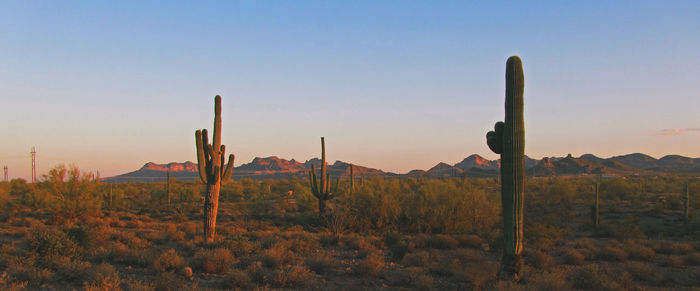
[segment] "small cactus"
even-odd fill
[[[496,123],[493,130],[487,133],[487,144],[494,153],[501,155],[501,167],[502,209],[504,224],[503,234],[504,238],[504,250],[499,277],[503,280],[519,281],[522,275],[523,265],[522,259],[523,241],[523,212],[525,171],[524,154],[524,137],[525,133],[523,111],[523,101],[524,81],[522,65],[520,58],[512,55],[506,62],[506,84],[505,121]]]
[[[171,203],[171,195],[170,178],[170,170],[167,171],[166,182],[166,186],[167,200],[169,206]]]
[[[355,189],[354,178],[353,168],[354,168],[353,164],[350,164],[350,183],[351,193],[354,193]]]
[[[595,197],[594,202],[591,208],[592,208],[592,218],[594,227],[597,228],[599,225],[599,186],[596,182],[595,187]]]
[[[684,215],[683,213],[684,219],[685,221],[689,221],[689,217],[690,199],[689,184],[686,184],[685,198],[684,201]]]

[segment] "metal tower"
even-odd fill
[[[32,183],[36,183],[37,182],[36,167],[36,152],[35,147],[32,147],[32,151],[30,152],[32,161]]]
[[[5,165],[4,168],[4,180],[5,182],[9,181],[8,176],[8,166]]]

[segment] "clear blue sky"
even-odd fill
[[[29,148],[37,146],[40,173],[61,162],[109,176],[136,169],[145,163],[194,160],[194,130],[212,127],[213,95],[223,95],[224,142],[237,156],[236,165],[249,162],[253,157],[275,155],[303,160],[320,155],[319,136],[327,137],[328,158],[399,172],[428,168],[441,161],[452,164],[475,152],[494,160],[485,142],[485,134],[503,115],[505,61],[510,54],[522,56],[525,73],[526,153],[535,158],[592,153],[605,157],[642,151],[658,158],[668,153],[700,157],[700,1],[416,1],[223,1],[219,2],[73,1],[2,1],[0,11],[0,165],[9,165],[11,177],[29,177]]]

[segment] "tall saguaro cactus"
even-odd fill
[[[312,163],[311,167],[311,171],[309,173],[310,182],[310,186],[312,193],[318,200],[319,213],[321,216],[325,215],[326,201],[330,198],[332,194],[330,184],[331,186],[331,181],[330,174],[326,170],[326,165],[325,144],[324,137],[321,137],[322,154],[321,167],[321,171],[320,176],[317,180],[315,167]]]
[[[195,131],[197,154],[198,168],[201,181],[206,184],[206,192],[204,206],[204,241],[210,243],[214,241],[219,194],[221,186],[230,179],[232,173],[234,161],[234,154],[229,155],[228,163],[224,168],[225,162],[225,146],[221,144],[221,98],[218,94],[215,98],[215,110],[213,138],[213,142],[211,145],[208,140],[208,133],[206,129]]]
[[[487,133],[487,144],[492,151],[501,155],[501,167],[502,209],[504,224],[503,232],[504,240],[504,250],[499,277],[503,280],[519,281],[521,277],[523,268],[522,254],[523,248],[523,212],[525,171],[524,156],[525,136],[523,110],[523,102],[524,80],[522,65],[520,58],[512,55],[507,61],[506,65],[505,122],[496,122],[494,130]]]

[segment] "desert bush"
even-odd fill
[[[6,272],[2,272],[1,274],[0,272],[0,290],[12,291],[16,291],[25,290],[28,284],[29,283],[25,281],[19,282],[13,282],[12,278],[10,278]]]
[[[155,278],[154,282],[154,286],[156,291],[167,291],[184,290],[185,282],[183,278],[172,271],[162,272]]]
[[[193,260],[195,268],[199,269],[206,273],[213,274],[219,274],[228,272],[233,264],[236,260],[229,250],[225,248],[219,248],[211,250],[207,249],[202,249],[197,251],[194,256]]]
[[[227,249],[231,251],[234,256],[244,256],[250,254],[255,248],[255,244],[250,242],[249,241],[248,237],[241,234],[228,234],[224,239],[219,242],[219,246]]]
[[[625,249],[628,253],[630,258],[636,260],[648,261],[652,259],[655,255],[655,251],[653,249],[637,243],[627,242],[625,245]]]
[[[558,240],[562,238],[566,232],[565,229],[549,223],[534,223],[530,224],[526,224],[524,230],[525,234],[524,235],[528,240],[532,240],[537,241],[541,239]]]
[[[19,282],[28,282],[29,285],[34,286],[39,286],[49,281],[53,277],[53,272],[47,268],[35,267],[36,260],[36,256],[23,257],[21,256],[13,256],[6,259],[6,263],[5,270],[14,281]]]
[[[524,279],[526,285],[521,287],[525,290],[545,290],[549,291],[560,290],[573,290],[573,284],[567,280],[567,272],[560,270],[553,270],[539,273],[535,273],[525,278]]]
[[[684,260],[682,256],[678,255],[667,255],[669,256],[664,256],[661,261],[661,265],[674,268],[680,268],[684,266]]]
[[[89,281],[84,282],[84,287],[86,291],[117,290],[121,290],[120,285],[120,280],[119,275],[115,268],[111,265],[104,263],[96,266],[92,271],[89,277]]]
[[[393,231],[389,231],[385,233],[384,232],[383,239],[384,243],[388,246],[392,246],[399,242],[402,238],[403,237],[399,232]]]
[[[170,249],[163,252],[153,261],[153,268],[157,271],[162,272],[178,270],[180,268],[184,265],[184,259],[176,253],[175,249]]]
[[[661,254],[671,254],[682,255],[687,254],[693,252],[693,248],[691,244],[683,242],[665,241],[657,241],[653,243],[653,247],[655,251]]]
[[[94,270],[94,269],[91,263],[79,260],[60,256],[62,257],[55,257],[51,261],[49,265],[50,268],[56,271],[55,277],[57,277],[65,281],[72,282],[76,282],[90,276]]]
[[[415,278],[413,282],[414,286],[419,290],[433,290],[433,279],[430,275],[426,274],[420,274],[415,277]]]
[[[74,242],[62,231],[47,228],[43,228],[32,231],[31,236],[28,240],[29,250],[43,260],[47,260],[54,256],[61,256],[74,257],[78,255],[78,249]]]
[[[68,169],[64,165],[60,165],[49,170],[48,174],[43,176],[43,180],[40,184],[41,189],[48,192],[52,197],[53,205],[48,210],[54,222],[67,222],[74,221],[79,218],[84,218],[98,215],[101,209],[102,202],[101,195],[98,191],[98,183],[93,174],[81,172],[77,167],[73,166]]]
[[[295,262],[298,258],[285,246],[281,244],[277,244],[269,249],[265,250],[260,253],[259,260],[268,267],[277,267],[283,264],[291,264]]]
[[[429,253],[425,251],[421,251],[421,252],[412,253],[407,255],[403,257],[402,264],[407,266],[418,267],[427,267],[430,263],[430,255]]]
[[[335,267],[340,263],[327,252],[320,252],[306,259],[305,263],[312,271],[319,274],[323,274],[328,270]]]
[[[256,262],[252,262],[246,269],[246,272],[251,279],[255,282],[260,283],[264,283],[267,273],[264,267],[262,262],[258,261],[254,261]]]
[[[697,266],[700,265],[700,253],[696,252],[694,252],[685,256],[684,261],[688,264],[693,266]]]
[[[292,252],[297,253],[310,253],[315,250],[316,250],[320,247],[320,243],[313,236],[305,235],[298,234],[293,236],[290,241],[290,245],[289,248]]]
[[[377,249],[372,243],[368,242],[366,238],[362,237],[355,236],[344,240],[344,244],[353,250],[357,251],[360,257],[365,257],[369,254],[377,250]]]
[[[414,243],[411,241],[404,239],[403,239],[396,243],[389,248],[389,249],[392,259],[396,260],[400,260],[408,253],[414,251],[415,247]]]
[[[180,225],[180,230],[184,232],[189,238],[193,237],[201,233],[202,232],[201,228],[203,227],[198,224],[193,222],[185,222]]]
[[[575,288],[589,290],[619,290],[624,289],[624,286],[631,286],[625,282],[624,278],[615,278],[610,276],[609,270],[603,268],[598,264],[589,264],[576,269],[571,272],[570,279]]]
[[[301,287],[309,283],[309,282],[313,277],[313,273],[303,266],[297,265],[290,265],[283,267],[274,272],[274,282],[278,287],[291,288],[296,288]]]
[[[102,246],[106,245],[106,238],[102,229],[98,227],[92,227],[85,225],[77,225],[70,228],[66,232],[69,238],[79,246],[84,249],[89,251]]]
[[[462,235],[456,235],[455,238],[459,242],[459,246],[461,247],[474,248],[480,248],[483,243],[483,241],[478,235],[470,234],[466,234]]]
[[[638,239],[646,239],[646,236],[639,226],[632,217],[627,217],[623,223],[619,223],[611,224],[604,223],[594,230],[593,236],[597,237],[612,238],[619,240]]]
[[[459,243],[456,239],[451,236],[442,234],[439,234],[428,237],[426,243],[429,247],[439,249],[452,249],[456,248],[459,244]]]
[[[525,261],[530,265],[537,268],[542,269],[546,269],[552,266],[553,262],[553,258],[548,254],[542,251],[533,249],[527,249],[524,253]]]
[[[361,260],[354,270],[356,274],[368,275],[375,276],[381,272],[385,266],[384,256],[380,252],[376,252],[369,255],[365,258]]]
[[[636,195],[639,191],[636,186],[631,184],[623,178],[612,178],[603,180],[600,185],[600,189],[601,199],[618,201],[621,200],[632,200],[637,199],[638,195]]]
[[[584,263],[585,261],[585,256],[575,249],[567,249],[564,253],[564,260],[566,264],[575,265],[580,265]]]
[[[598,257],[601,259],[611,261],[624,261],[628,259],[629,255],[626,251],[620,248],[608,245],[602,249],[598,252]]]
[[[658,283],[662,281],[663,277],[659,273],[654,270],[653,266],[647,263],[639,262],[635,261],[631,261],[624,264],[624,270],[628,273],[635,279],[641,281],[653,283]]]
[[[251,279],[246,272],[238,269],[232,269],[227,275],[224,279],[223,287],[229,290],[240,289],[250,289],[251,285]]]
[[[139,280],[135,280],[131,279],[133,280],[126,280],[123,284],[127,287],[124,289],[131,291],[151,291],[155,290],[155,286],[152,282],[148,282]]]

